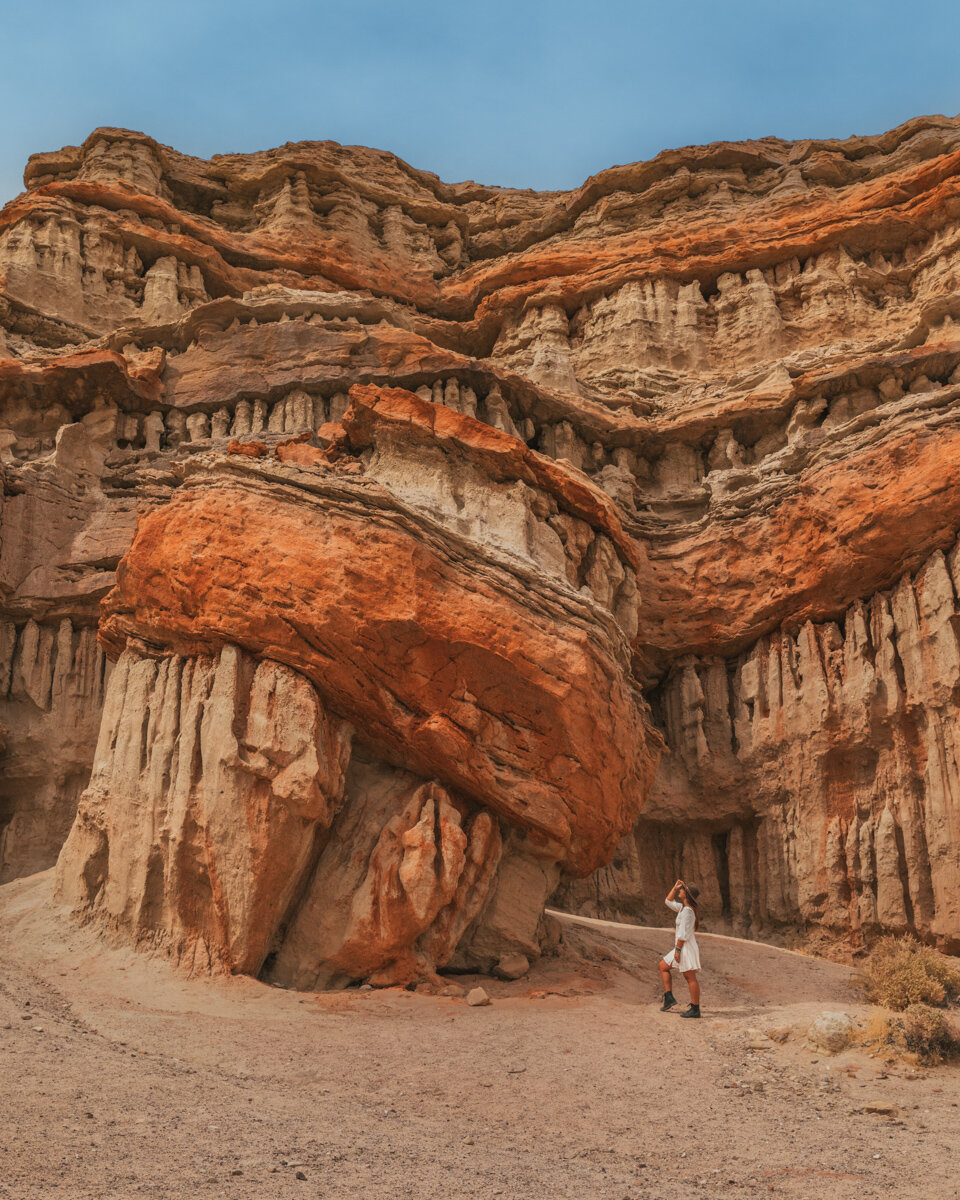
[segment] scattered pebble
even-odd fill
[[[491,999],[483,987],[478,986],[470,990],[467,995],[467,1004],[471,1006],[485,1006],[491,1004]]]

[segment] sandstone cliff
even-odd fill
[[[200,162],[126,130],[99,129],[81,146],[31,158],[24,193],[0,212],[0,724],[0,879],[49,865],[78,813],[59,865],[61,891],[79,910],[195,965],[259,972],[296,986],[430,976],[440,966],[493,965],[504,952],[538,953],[540,911],[549,892],[596,911],[650,916],[678,872],[703,882],[712,926],[755,932],[810,923],[843,933],[909,928],[952,948],[960,946],[960,786],[953,732],[960,695],[956,544],[960,521],[960,121],[931,117],[871,139],[709,145],[602,172],[574,192],[543,194],[443,182],[384,153],[317,142]]]

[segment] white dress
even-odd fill
[[[663,959],[668,967],[677,966],[681,973],[702,969],[695,933],[696,915],[692,907],[686,906],[679,902],[667,900],[666,906],[677,913],[676,922],[675,942],[681,940],[683,944],[680,954],[680,960],[677,964],[675,947]]]

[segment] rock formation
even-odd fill
[[[547,896],[590,911],[649,917],[678,873],[701,881],[712,926],[757,934],[806,924],[863,936],[903,928],[960,949],[960,783],[954,729],[960,697],[960,333],[960,121],[931,117],[871,139],[709,145],[602,172],[574,192],[545,194],[443,182],[384,153],[317,142],[200,162],[127,130],[99,129],[81,146],[31,158],[24,192],[0,213],[0,880],[51,864],[73,820],[58,866],[59,891],[81,914],[196,967],[249,972],[295,987],[409,980],[538,953]]]

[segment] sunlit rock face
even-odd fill
[[[443,182],[384,153],[317,142],[201,162],[125,130],[99,129],[81,146],[31,158],[24,192],[0,214],[0,880],[51,865],[76,815],[58,863],[61,896],[107,931],[164,950],[191,968],[250,972],[296,988],[434,978],[441,968],[493,967],[503,953],[537,956],[542,908],[550,894],[593,912],[647,917],[679,873],[701,882],[712,926],[757,933],[809,923],[845,935],[909,928],[950,947],[960,944],[960,777],[956,763],[960,388],[960,123],[935,117],[848,142],[714,144],[603,172],[574,192],[541,194]]]

